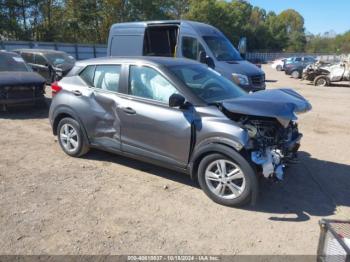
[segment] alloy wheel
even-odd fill
[[[321,78],[317,80],[316,85],[319,86],[326,86],[327,82],[326,79],[322,78]]]
[[[63,125],[62,126],[60,130],[60,141],[64,148],[69,152],[73,152],[78,149],[79,143],[79,137],[77,132],[75,128],[70,124],[67,123]]]
[[[224,159],[220,159],[214,161],[208,165],[205,171],[205,180],[208,187],[211,192],[217,196],[224,199],[235,199],[241,195],[245,188],[246,182],[244,174],[241,170],[236,164],[231,161]]]

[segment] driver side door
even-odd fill
[[[174,84],[163,74],[158,69],[143,65],[130,65],[129,70],[129,82],[128,93],[121,103],[118,108],[118,113],[121,123],[121,133],[122,151],[134,154],[139,156],[156,160],[183,168],[187,165],[189,156],[191,140],[191,122],[186,115],[187,113],[185,109],[173,108],[169,107],[168,102],[171,95],[178,92]]]

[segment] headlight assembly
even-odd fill
[[[233,79],[234,82],[239,85],[249,85],[249,80],[247,76],[246,75],[233,73],[232,75]]]

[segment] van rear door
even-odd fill
[[[143,52],[143,44],[145,29],[145,27],[119,27],[117,26],[112,28],[109,38],[108,51],[108,56],[142,56]]]
[[[155,56],[172,57],[176,57],[176,48],[178,39],[179,23],[156,23],[154,24],[148,24],[145,33],[144,43],[143,50],[143,55],[148,56]]]

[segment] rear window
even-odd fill
[[[121,70],[121,66],[119,65],[99,65],[101,66],[96,66],[96,69],[94,75],[94,79],[93,83],[95,88],[105,90],[116,92],[120,91],[119,90],[119,82]]]
[[[0,71],[32,71],[27,66],[24,61],[23,58],[16,54],[6,53],[1,53],[0,51]]]
[[[34,54],[30,53],[21,53],[21,55],[26,62],[29,63],[34,63]]]

